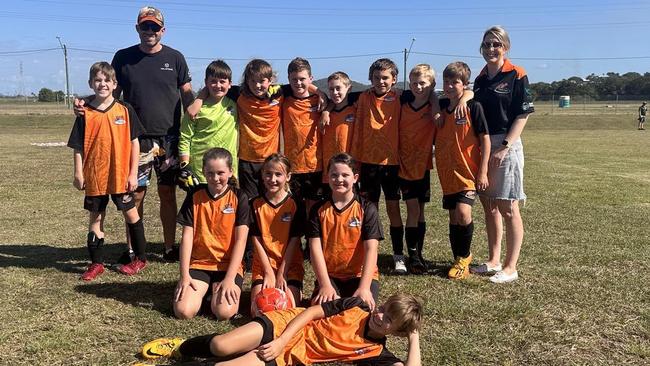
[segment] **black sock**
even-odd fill
[[[465,226],[457,225],[458,229],[458,240],[457,255],[464,257],[469,257],[471,250],[471,246],[474,228],[473,222]]]
[[[135,223],[127,223],[129,233],[133,250],[137,258],[143,261],[146,261],[146,240],[144,231],[144,227],[142,218]]]
[[[417,226],[418,232],[418,253],[422,258],[422,253],[423,249],[424,241],[426,230],[426,222],[418,222],[418,228]]]
[[[99,239],[94,232],[89,232],[87,236],[87,245],[92,264],[93,263],[98,263],[103,264],[103,250],[104,238]]]
[[[418,257],[418,227],[406,227],[405,232],[405,239],[409,257]]]
[[[185,340],[179,347],[179,351],[181,355],[190,357],[211,358],[215,356],[211,353],[210,348],[210,344],[213,338],[219,334],[215,333],[214,334],[206,335],[199,336]]]
[[[403,255],[403,247],[404,227],[402,226],[396,227],[390,226],[390,233],[393,250],[394,255]]]
[[[458,238],[459,228],[458,230],[459,225],[449,224],[449,240],[452,252],[452,254],[454,258],[455,259],[458,254]]]

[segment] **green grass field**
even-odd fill
[[[426,315],[421,340],[424,365],[619,364],[650,364],[650,276],[648,272],[650,252],[650,131],[637,131],[634,114],[561,116],[543,112],[532,116],[524,134],[526,161],[526,192],[529,198],[522,212],[526,230],[519,269],[521,280],[507,285],[495,285],[478,276],[462,282],[451,282],[439,273],[414,277],[382,276],[382,297],[400,290],[419,294],[427,300]],[[130,278],[109,271],[93,283],[83,283],[77,279],[87,264],[85,242],[87,213],[82,210],[82,194],[72,187],[72,151],[66,147],[40,147],[30,143],[66,142],[73,117],[57,115],[0,115],[0,153],[3,157],[0,184],[0,290],[4,295],[0,321],[0,365],[126,365],[138,362],[137,353],[144,341],[163,336],[188,336],[229,330],[235,325],[202,317],[187,321],[175,320],[171,311],[171,297],[178,275],[178,265],[165,263],[160,258],[162,231],[156,216],[158,202],[154,188],[149,192],[145,212],[147,235],[152,253],[150,265],[143,274]],[[440,189],[434,182],[432,202],[427,208],[428,229],[425,256],[441,267],[450,265],[451,257],[447,239],[447,215],[440,207]],[[107,259],[112,260],[123,250],[124,232],[121,215],[110,206],[106,225]],[[486,258],[486,240],[480,206],[475,206],[476,233],[473,248],[475,262]],[[391,263],[389,241],[381,243],[380,268],[386,274]],[[389,341],[390,348],[403,357],[406,341],[398,339]],[[383,213],[383,225],[388,233],[388,221]],[[311,277],[306,282],[306,291],[311,292]]]

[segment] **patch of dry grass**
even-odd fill
[[[521,279],[513,284],[497,286],[478,276],[463,282],[451,282],[438,275],[399,277],[382,275],[382,297],[397,291],[416,292],[427,299],[425,326],[421,336],[424,365],[445,364],[647,364],[650,357],[648,266],[650,232],[648,228],[650,181],[648,170],[650,136],[621,116],[560,117],[540,114],[531,118],[524,136],[526,153],[526,188],[529,199],[523,211],[526,232],[520,265]],[[69,116],[0,116],[0,121],[0,153],[3,157],[3,173],[0,179],[0,289],[6,298],[0,314],[0,364],[22,365],[41,364],[57,365],[130,364],[138,360],[135,355],[143,343],[158,336],[188,336],[229,330],[235,325],[201,317],[186,322],[171,317],[171,295],[178,276],[178,265],[161,262],[159,254],[152,255],[151,265],[140,275],[131,279],[110,271],[91,284],[77,280],[87,261],[85,239],[87,215],[82,208],[82,194],[72,187],[72,152],[67,147],[36,147],[29,143],[66,141],[73,118]],[[428,231],[425,257],[444,267],[452,261],[447,239],[447,216],[440,207],[439,186],[434,181],[432,202],[427,208]],[[115,259],[123,248],[124,236],[121,216],[110,205],[106,227],[108,259]],[[161,251],[162,232],[155,213],[158,205],[154,187],[148,195],[145,218],[147,237],[155,254]],[[475,208],[476,234],[473,245],[476,262],[487,257],[483,219],[479,204]],[[384,273],[391,265],[389,240],[381,244],[380,267]],[[407,344],[402,338],[389,341],[390,348],[403,356]],[[312,277],[305,282],[307,292],[311,290]],[[387,231],[388,220],[382,213],[383,223]]]

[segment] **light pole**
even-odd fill
[[[67,47],[66,45],[62,43],[61,38],[58,36],[56,37],[59,42],[60,46],[63,51],[64,55],[65,71],[66,87],[65,96],[66,96],[65,100],[65,104],[67,108],[70,108],[69,82],[68,66]]]
[[[403,89],[406,90],[408,89],[407,82],[407,75],[406,71],[407,67],[407,60],[409,55],[411,51],[411,49],[416,39],[417,38],[412,38],[410,45],[407,51],[406,47],[404,50],[404,58],[403,79]]]

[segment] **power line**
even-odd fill
[[[548,57],[510,57],[511,59],[524,60],[551,61],[600,61],[623,60],[650,59],[650,56],[618,56],[614,57],[564,57],[560,58]],[[387,51],[382,52],[359,54],[320,56],[305,57],[306,59],[313,60],[345,59],[402,54],[402,51]],[[465,59],[482,59],[483,56],[454,54],[414,51],[409,53],[423,55],[443,57],[449,57]],[[59,48],[46,48],[44,49],[37,49],[14,51],[0,51],[0,56],[23,55],[28,54],[48,52],[54,50],[59,50]],[[90,49],[86,48],[68,47],[69,50],[107,54],[114,54],[114,51]],[[219,58],[228,61],[247,61],[252,58],[228,57],[218,57]],[[213,60],[217,57],[185,56],[189,60]],[[294,58],[264,58],[268,61],[289,61]]]

